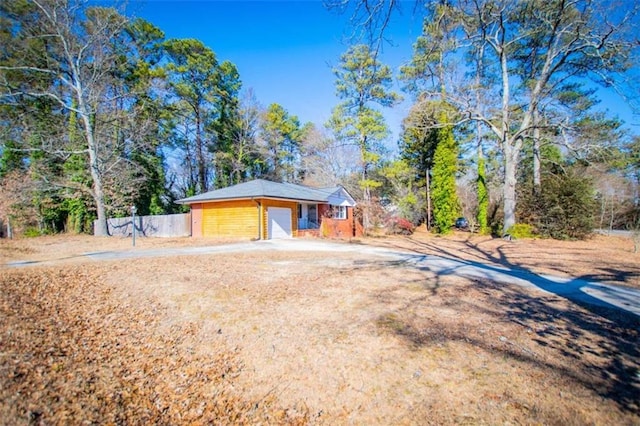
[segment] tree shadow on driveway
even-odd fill
[[[409,250],[414,253],[405,259],[419,268],[425,268],[442,275],[461,275],[472,278],[487,279],[506,284],[512,284],[539,289],[566,299],[589,309],[597,307],[610,309],[597,309],[597,315],[610,315],[605,312],[613,312],[615,317],[617,310],[623,310],[640,317],[640,290],[633,289],[597,282],[598,276],[588,275],[572,278],[563,278],[542,274],[535,273],[517,264],[512,263],[502,248],[496,249],[500,255],[496,256],[469,241],[465,242],[468,256],[479,260],[462,259],[453,251],[439,245],[411,240],[415,247]],[[611,271],[618,276],[632,273],[620,271]],[[407,250],[406,246],[401,249]]]
[[[499,321],[507,321],[518,324],[535,333],[532,340],[536,346],[556,355],[561,362],[546,362],[525,351],[498,349],[462,331],[449,333],[447,339],[465,341],[491,352],[500,351],[505,355],[543,367],[553,369],[578,381],[603,397],[616,402],[622,410],[640,415],[640,291],[591,281],[592,275],[575,278],[560,278],[534,273],[519,265],[512,264],[502,251],[496,256],[471,243],[466,243],[470,257],[477,260],[462,259],[447,248],[424,242],[413,241],[412,254],[407,253],[405,260],[408,265],[436,275],[436,281],[445,276],[460,276],[470,279],[476,289],[495,301],[499,309],[491,314]],[[409,322],[394,328],[394,332],[414,345],[429,345],[431,340],[424,329]],[[403,312],[395,312],[400,319]]]

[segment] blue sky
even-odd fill
[[[167,38],[197,38],[216,53],[219,61],[229,60],[238,66],[244,89],[252,88],[260,104],[280,103],[290,114],[297,115],[302,123],[310,121],[320,126],[327,120],[332,109],[339,101],[335,95],[332,67],[338,63],[339,56],[346,51],[352,31],[348,24],[349,14],[342,15],[326,10],[320,0],[265,0],[243,1],[221,0],[180,1],[172,0],[140,0],[129,3],[128,14],[148,20],[164,31]],[[413,43],[421,31],[421,17],[412,13],[413,2],[406,2],[402,15],[395,17],[387,34],[392,43],[385,45],[381,60],[392,67],[395,73],[411,56]],[[635,133],[640,133],[637,117],[632,117],[629,108],[612,93],[601,92],[602,107],[616,111],[628,125],[632,125]],[[394,150],[402,118],[406,115],[410,104],[408,100],[391,110],[386,110],[385,115],[393,133],[388,147]]]
[[[215,52],[219,61],[229,60],[237,66],[245,89],[252,88],[259,102],[265,106],[279,102],[290,114],[297,115],[302,123],[309,121],[321,125],[329,118],[332,108],[340,102],[335,95],[332,67],[337,65],[340,55],[346,51],[352,30],[348,25],[348,15],[340,15],[325,9],[321,1],[183,1],[148,0],[129,3],[128,14],[146,19],[164,31],[167,38],[197,38]],[[421,19],[413,17],[409,6],[407,12],[395,19],[390,34],[393,44],[385,45],[382,60],[396,71],[402,62],[410,60],[412,44],[420,33]],[[408,102],[386,112],[388,123],[396,134],[408,109]],[[395,147],[395,138],[389,145]]]

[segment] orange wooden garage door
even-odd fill
[[[240,201],[213,203],[203,205],[202,230],[203,237],[225,237],[254,238],[258,238],[258,210],[256,204],[250,200]]]

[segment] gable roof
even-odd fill
[[[179,204],[190,204],[211,201],[218,201],[238,199],[266,198],[287,199],[285,200],[320,202],[341,205],[354,206],[356,203],[344,188],[340,186],[325,188],[313,188],[301,185],[286,183],[279,183],[266,180],[258,179],[221,189],[211,191],[194,196],[175,201]]]

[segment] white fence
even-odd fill
[[[191,235],[191,216],[188,212],[187,214],[160,215],[148,216],[135,216],[135,222],[136,236],[145,237],[182,237]],[[109,235],[116,236],[132,236],[132,217],[125,217],[123,218],[114,218],[108,219],[108,225]]]

